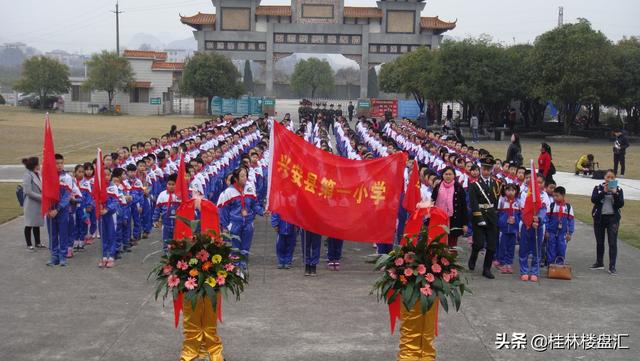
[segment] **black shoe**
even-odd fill
[[[284,269],[285,267],[285,265],[281,264],[280,263],[277,267],[277,269]]]
[[[604,265],[602,264],[595,263],[588,269],[595,270],[602,270],[604,269]]]
[[[470,271],[474,271],[475,267],[475,262],[472,262],[472,260],[469,260],[468,265],[468,267]]]
[[[310,276],[311,274],[311,270],[310,272],[311,266],[309,265],[305,265],[305,276]]]
[[[608,273],[612,275],[617,275],[617,272],[614,266],[613,268],[609,268]]]
[[[314,277],[317,276],[316,267],[316,265],[311,265],[310,268],[310,276]]]
[[[487,278],[490,279],[494,279],[495,277],[491,272],[490,270],[483,270],[483,271],[482,275]]]
[[[121,254],[119,253],[121,252],[116,252],[114,259],[115,259],[117,260],[122,258]]]

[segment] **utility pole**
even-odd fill
[[[115,11],[111,11],[116,14],[116,50],[118,55],[120,55],[119,38],[119,14],[124,13],[121,11],[119,11],[119,5],[117,1],[116,4]]]
[[[561,6],[559,7],[558,20],[558,27],[564,26],[563,25],[563,7]]]

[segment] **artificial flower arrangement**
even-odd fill
[[[183,295],[186,300],[191,302],[194,308],[199,298],[208,296],[215,310],[217,303],[217,297],[220,292],[227,298],[229,291],[239,300],[240,295],[244,290],[248,276],[237,264],[245,260],[245,256],[231,246],[231,236],[226,233],[219,235],[211,229],[204,234],[196,232],[199,227],[199,221],[176,216],[176,220],[186,223],[191,227],[193,236],[188,238],[171,240],[168,245],[167,253],[161,257],[160,263],[151,271],[150,276],[154,274],[157,284],[155,294],[156,300],[162,291],[164,300],[170,292],[175,300]]]
[[[438,299],[444,308],[448,312],[448,298],[455,306],[456,310],[460,309],[461,299],[465,292],[471,292],[466,286],[466,281],[461,279],[463,267],[458,264],[455,255],[449,252],[447,245],[440,242],[441,237],[447,237],[446,233],[438,235],[432,242],[428,243],[428,233],[424,231],[414,238],[405,238],[406,244],[396,247],[388,254],[380,255],[375,262],[375,269],[384,272],[374,284],[372,292],[376,292],[379,300],[383,299],[390,305],[400,297],[403,305],[409,310],[413,309],[419,299],[422,314],[426,313]]]

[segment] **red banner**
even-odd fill
[[[391,110],[393,117],[396,118],[398,114],[398,100],[391,100],[371,99],[371,103],[370,112],[371,117],[383,117],[386,110]]]
[[[312,232],[339,239],[366,242],[392,243],[395,233],[400,195],[403,189],[403,173],[408,157],[403,151],[387,157],[370,160],[360,161],[343,158],[324,151],[305,141],[276,122],[274,122],[271,139],[272,158],[270,162],[268,207],[270,211],[277,213],[286,221]]]

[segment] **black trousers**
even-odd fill
[[[600,265],[604,264],[603,260],[605,248],[605,234],[608,240],[609,256],[609,268],[616,268],[617,248],[617,237],[619,228],[619,224],[616,215],[602,215],[599,221],[594,223],[594,230],[596,241],[596,246],[597,258],[596,262]]]
[[[620,165],[620,175],[624,175],[625,171],[625,154],[619,154],[614,153],[614,173],[618,174],[618,165]]]
[[[497,225],[493,224],[488,224],[485,226],[479,226],[475,224],[473,226],[473,240],[472,251],[469,262],[471,266],[475,266],[479,252],[486,245],[486,250],[483,265],[483,270],[490,270],[492,265],[493,257],[496,251],[498,239],[498,232]]]
[[[35,242],[36,247],[37,246],[41,244],[40,235],[40,228],[38,227],[33,227],[25,226],[24,231],[25,238],[27,246],[30,247],[32,246],[31,235],[32,231],[33,233],[34,238]]]

